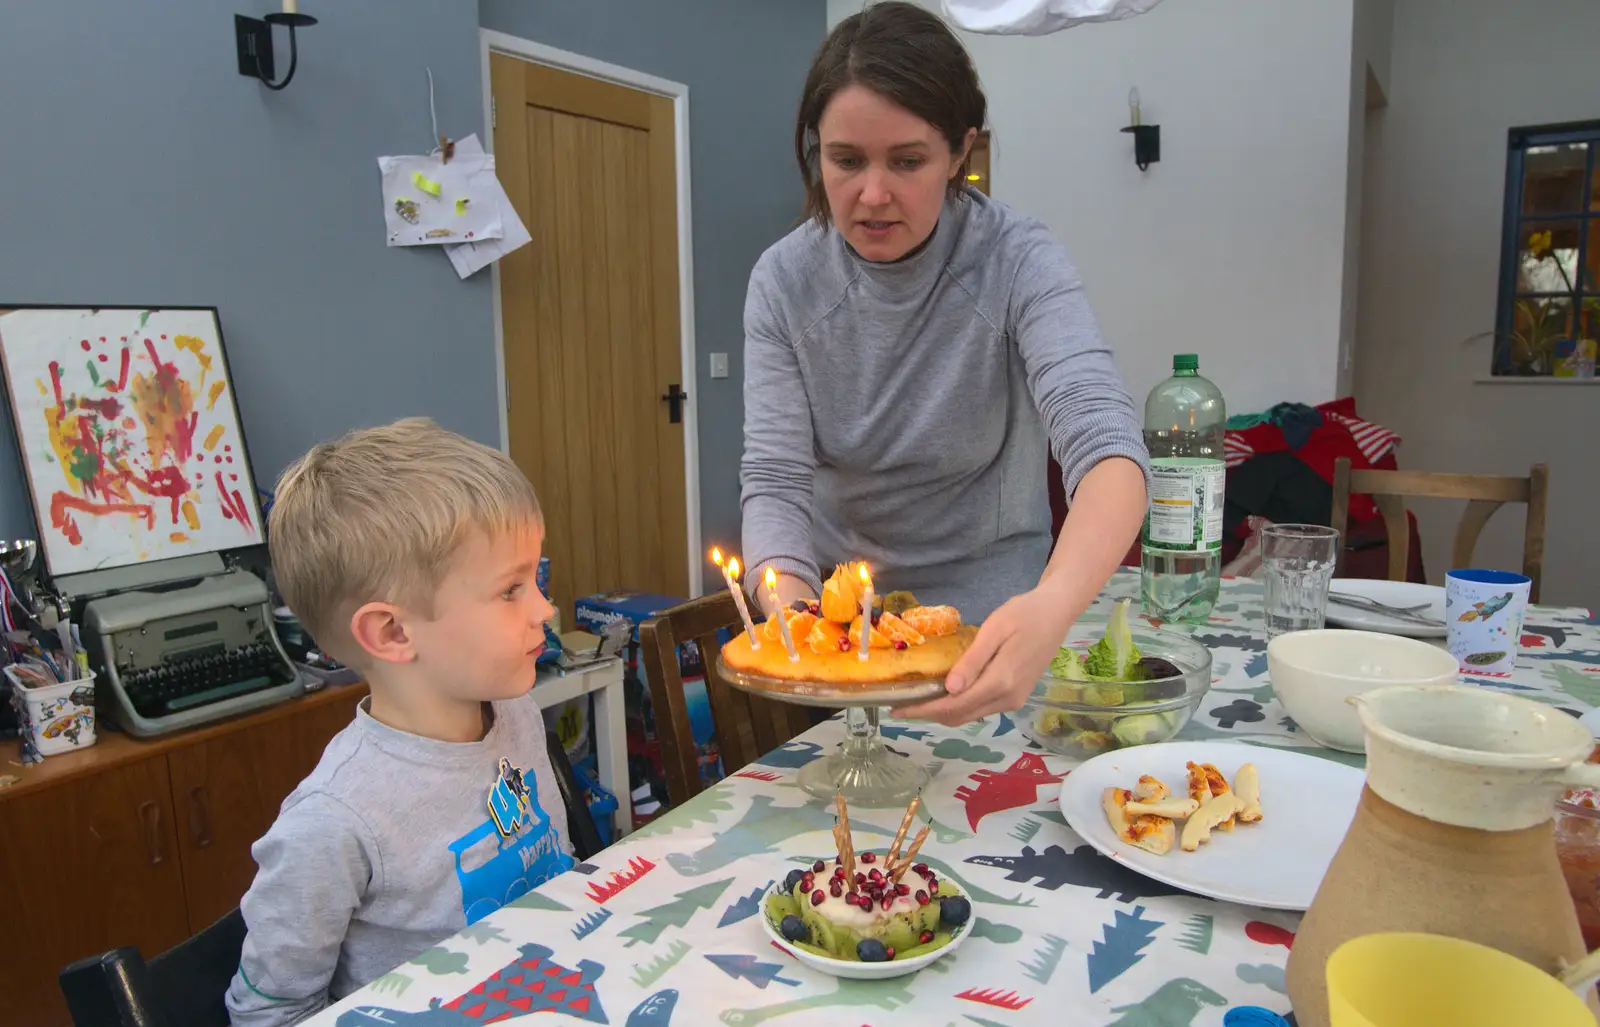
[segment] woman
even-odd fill
[[[945,682],[949,696],[895,712],[954,725],[1021,705],[1071,626],[1108,580],[1137,532],[1145,509],[1147,455],[1134,411],[1065,253],[1041,225],[965,187],[967,154],[985,120],[986,102],[970,59],[957,37],[934,15],[910,3],[880,3],[840,22],[815,56],[796,119],[796,147],[811,220],[765,252],[752,273],[745,312],[745,446],[742,464],[743,547],[754,579],[772,566],[783,602],[818,594],[821,568],[852,559],[866,560],[884,589],[910,589],[925,604],[951,603],[982,630]],[[1046,440],[1062,466],[1071,508],[1051,554]]]

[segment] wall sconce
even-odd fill
[[[296,28],[316,25],[318,19],[298,12],[298,0],[282,0],[282,12],[268,13],[263,20],[235,14],[235,23],[239,73],[257,79],[268,88],[275,91],[284,89],[293,78],[297,67],[297,51]],[[286,75],[280,82],[271,81],[276,77],[272,31],[274,24],[288,27],[290,62]]]
[[[1145,125],[1141,123],[1140,100],[1137,88],[1132,88],[1129,93],[1130,125],[1120,130],[1125,133],[1131,133],[1134,137],[1135,148],[1134,159],[1139,170],[1146,171],[1149,165],[1160,161],[1160,125]]]

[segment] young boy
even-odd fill
[[[362,672],[371,689],[351,723],[330,742],[318,765],[285,801],[276,822],[252,850],[260,869],[240,906],[249,931],[226,1004],[235,1027],[294,1024],[572,866],[563,805],[549,766],[542,713],[529,694],[551,607],[534,583],[543,539],[542,516],[533,488],[506,456],[419,419],[408,419],[318,445],[281,476],[267,527],[278,589],[323,650]]]

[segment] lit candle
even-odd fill
[[[765,580],[769,593],[770,608],[778,619],[781,636],[791,661],[798,662],[799,656],[787,625],[787,618],[782,615],[783,611],[777,588],[777,578],[773,569],[769,566],[765,572]]]
[[[872,582],[867,566],[864,562],[858,565],[858,571],[862,581],[862,623],[858,659],[864,662],[868,659],[872,626],[872,609],[874,601],[874,594]]]
[[[737,558],[730,558],[723,570],[725,580],[737,606],[745,626],[752,650],[760,649],[761,642],[749,613],[743,591],[737,582],[740,566]],[[713,559],[722,567],[719,550],[713,549]]]

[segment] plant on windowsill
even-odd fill
[[[1473,336],[1468,341],[1491,336],[1495,339],[1495,366],[1507,369],[1499,374],[1515,377],[1563,377],[1558,370],[1561,344],[1573,338],[1568,325],[1583,325],[1582,308],[1600,314],[1600,297],[1584,297],[1581,310],[1570,316],[1560,304],[1569,302],[1575,292],[1571,279],[1553,250],[1551,231],[1533,231],[1528,238],[1525,257],[1531,270],[1539,268],[1547,261],[1555,268],[1566,287],[1568,296],[1519,298],[1515,301],[1512,331],[1506,333],[1488,332]],[[1592,355],[1596,347],[1595,340],[1577,339],[1575,347]]]

